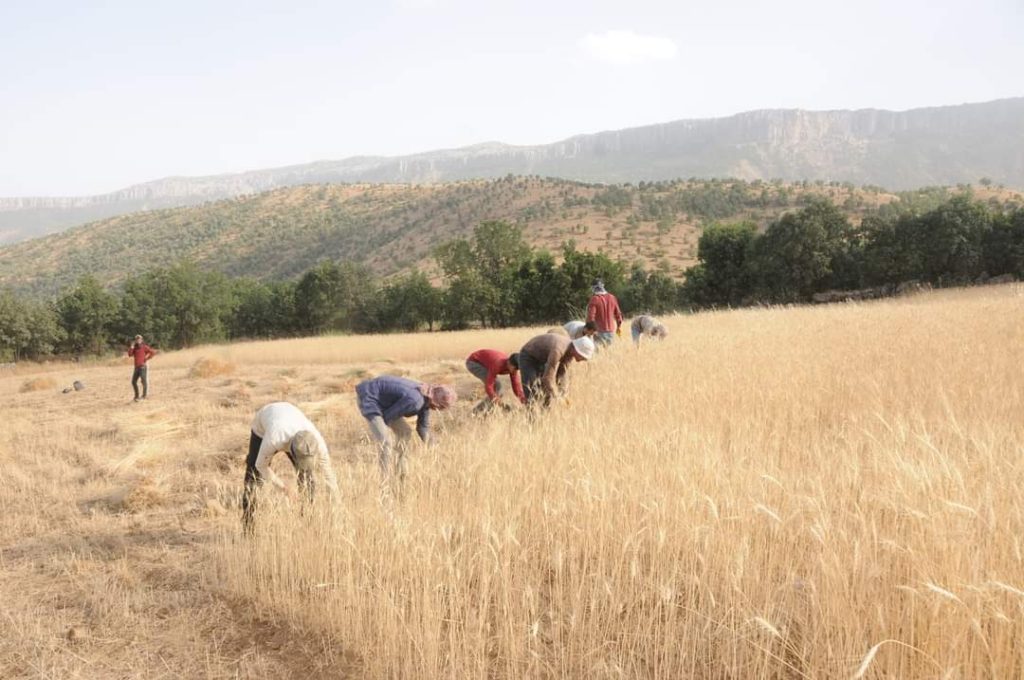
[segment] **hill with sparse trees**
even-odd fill
[[[0,286],[48,297],[88,273],[105,286],[117,286],[129,276],[185,259],[203,270],[264,281],[294,279],[322,260],[359,262],[381,277],[420,269],[436,282],[442,274],[432,255],[435,247],[449,239],[468,236],[478,223],[495,219],[519,226],[528,244],[557,254],[568,241],[583,251],[596,251],[680,278],[686,268],[696,262],[698,239],[704,227],[717,222],[748,221],[764,227],[779,216],[819,198],[830,200],[855,222],[870,214],[933,208],[965,188],[939,188],[901,193],[837,183],[795,183],[730,180],[686,180],[616,185],[596,185],[563,180],[512,176],[499,179],[425,185],[315,185],[289,188],[192,207],[143,212],[104,220],[56,235],[0,248]],[[981,185],[972,191],[976,199],[996,205],[1024,203],[1021,193]]]
[[[409,331],[556,323],[578,316],[586,306],[592,280],[603,279],[630,314],[768,304],[865,300],[926,288],[1008,282],[1024,277],[1024,206],[1018,193],[939,189],[895,195],[872,189],[820,184],[768,185],[738,181],[684,182],[602,186],[513,177],[499,182],[450,185],[453,194],[411,196],[395,187],[319,187],[267,193],[256,206],[223,204],[171,212],[163,225],[120,218],[49,239],[50,247],[27,251],[55,259],[17,260],[18,252],[40,243],[11,247],[0,254],[0,262],[23,273],[22,290],[0,285],[0,360],[103,353],[141,328],[163,347],[179,347],[234,338],[286,337],[337,332]],[[545,242],[561,237],[557,220],[574,220],[571,234],[592,237],[592,224],[606,229],[595,247],[567,238],[551,249]],[[67,260],[82,268],[72,282],[64,270],[55,291],[53,263]],[[675,267],[663,247],[670,242],[689,249],[696,240],[696,251],[672,251],[676,259],[693,260],[685,269]],[[516,219],[495,219],[486,206],[499,205]]]

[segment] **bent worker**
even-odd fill
[[[593,337],[597,332],[597,327],[596,322],[592,320],[584,322],[582,321],[574,320],[566,323],[563,327],[571,339],[576,339],[580,337]]]
[[[128,349],[127,355],[133,358],[134,367],[132,379],[132,385],[134,393],[134,401],[138,402],[141,399],[146,399],[148,396],[148,360],[155,356],[157,352],[144,342],[142,335],[136,335],[133,342]],[[142,392],[140,397],[138,384],[141,379],[142,386]]]
[[[252,421],[248,455],[246,465],[242,503],[242,527],[248,532],[252,531],[258,490],[266,479],[273,486],[294,498],[297,494],[276,475],[270,465],[273,457],[279,451],[285,452],[296,471],[298,490],[304,494],[307,501],[312,501],[314,494],[314,471],[319,468],[332,499],[337,497],[338,488],[327,445],[317,428],[295,405],[285,402],[274,402],[260,408]]]
[[[571,340],[567,337],[551,333],[547,333],[534,337],[523,346],[519,353],[519,363],[527,406],[539,402],[546,406],[550,405],[552,399],[566,394],[568,388],[567,367],[573,361],[587,361],[593,357],[595,350],[594,341],[587,336]]]
[[[390,496],[390,487],[393,479],[391,455],[392,447],[397,448],[397,459],[394,463],[399,483],[405,480],[406,470],[405,458],[411,435],[409,424],[403,419],[415,416],[417,434],[424,443],[429,443],[430,410],[445,410],[458,400],[454,389],[446,385],[430,385],[400,377],[384,375],[361,382],[356,386],[357,402],[362,416],[367,420],[372,437],[379,445],[378,462],[381,473],[381,485],[382,501]]]
[[[635,318],[631,324],[631,334],[635,346],[639,348],[641,342],[641,338],[645,336],[651,338],[662,340],[666,338],[668,334],[667,328],[652,317],[648,315],[642,315]]]
[[[592,295],[588,303],[587,320],[596,322],[597,330],[595,340],[599,345],[607,347],[611,345],[613,338],[613,333],[621,336],[621,326],[624,319],[616,296],[606,290],[603,281],[599,279],[595,279],[592,286]]]
[[[466,360],[466,368],[472,374],[483,382],[487,397],[474,408],[474,413],[488,413],[496,406],[500,406],[508,410],[509,406],[501,401],[502,397],[503,385],[496,379],[501,375],[508,375],[512,390],[521,403],[525,403],[525,397],[522,387],[519,374],[519,357],[517,353],[510,355],[491,349],[481,349],[472,353]]]

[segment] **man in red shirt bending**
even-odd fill
[[[147,361],[157,353],[151,347],[144,343],[142,335],[136,335],[132,344],[128,349],[128,356],[132,357],[134,362],[134,370],[132,380],[132,384],[135,396],[134,401],[147,398],[148,394],[148,368]],[[139,392],[138,383],[141,378],[143,390],[141,396]]]
[[[510,356],[497,350],[489,349],[482,349],[474,352],[467,358],[466,367],[470,372],[484,383],[487,398],[480,402],[474,409],[474,413],[487,413],[497,404],[508,410],[510,406],[501,403],[502,384],[496,380],[499,375],[508,375],[514,393],[521,403],[525,403],[525,397],[520,380],[519,371],[518,354],[514,353]]]
[[[598,330],[594,338],[597,344],[608,347],[612,342],[614,334],[621,335],[621,326],[623,322],[623,316],[616,296],[606,291],[602,280],[596,279],[592,286],[592,296],[589,301],[586,320],[595,322]]]

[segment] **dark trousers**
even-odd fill
[[[521,381],[527,406],[532,405],[539,396],[542,395],[542,387],[540,383],[540,378],[543,374],[545,363],[540,362],[523,352],[519,353],[519,368]]]
[[[242,520],[243,528],[248,534],[253,531],[254,514],[256,510],[258,491],[263,482],[262,476],[256,468],[258,454],[262,444],[262,438],[251,432],[245,471],[243,496],[242,501]],[[315,488],[313,474],[309,471],[298,471],[298,489],[308,502],[312,502]],[[296,461],[290,447],[285,451],[294,467]]]
[[[547,394],[542,384],[542,377],[547,368],[545,363],[539,361],[521,351],[519,358],[521,379],[527,406],[538,402],[545,406],[550,406],[551,395]],[[557,385],[562,386],[566,369],[564,365],[560,365],[556,374]]]
[[[487,368],[477,361],[471,360],[467,360],[465,365],[468,371],[482,382],[486,383],[489,373]],[[500,394],[503,390],[500,380],[495,380],[495,390]]]
[[[146,398],[148,394],[148,368],[147,364],[142,366],[135,366],[133,374],[132,383],[135,399],[139,399],[140,395],[138,385],[140,379],[141,379],[143,390],[141,396],[142,398]]]

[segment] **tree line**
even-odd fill
[[[600,253],[580,252],[572,242],[564,245],[560,264],[550,252],[534,249],[525,242],[520,225],[490,220],[477,225],[471,238],[448,241],[435,249],[435,257],[444,274],[445,286],[434,286],[427,274],[418,271],[382,280],[360,262],[323,260],[294,280],[262,281],[202,270],[187,260],[127,278],[116,290],[107,290],[92,275],[84,275],[48,303],[0,290],[0,361],[97,354],[125,346],[139,332],[155,346],[170,349],[234,339],[267,339],[335,333],[371,333],[563,322],[584,313],[592,279],[603,278],[629,308],[661,313],[678,307],[679,284],[662,272],[651,272]]]
[[[952,197],[929,211],[877,212],[855,225],[829,201],[815,200],[799,211],[788,213],[769,224],[762,233],[754,223],[744,222],[710,225],[698,239],[698,264],[686,271],[681,297],[688,307],[697,308],[809,301],[815,293],[831,290],[852,290],[916,280],[936,286],[963,285],[1004,274],[1024,279],[1024,208],[991,206],[974,200],[967,193]]]
[[[520,225],[488,220],[477,225],[471,237],[451,240],[433,249],[445,284],[436,287],[425,273],[419,271],[381,280],[360,262],[324,260],[293,280],[267,282],[204,271],[185,261],[130,277],[114,292],[87,274],[48,303],[0,290],[0,360],[40,359],[51,355],[99,354],[124,345],[137,332],[159,347],[174,348],[233,339],[281,338],[337,332],[361,333],[556,323],[582,316],[594,278],[602,278],[629,315],[754,304],[804,302],[817,292],[918,280],[938,286],[965,284],[987,276],[1010,274],[1024,279],[1024,207],[994,208],[961,194],[928,211],[880,212],[855,225],[831,202],[819,199],[768,224],[762,231],[752,221],[709,225],[698,240],[698,264],[686,270],[682,284],[665,273],[564,244],[559,257],[525,243]]]

